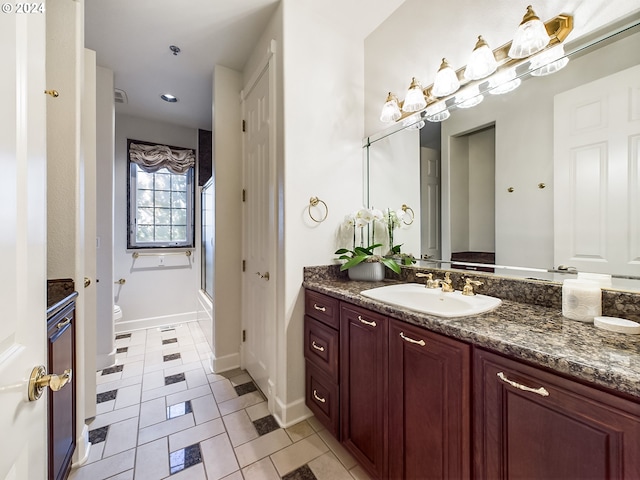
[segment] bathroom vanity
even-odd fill
[[[451,318],[436,317],[393,306],[359,295],[362,290],[395,282],[415,281],[415,268],[403,269],[403,277],[376,283],[348,281],[334,267],[310,267],[305,269],[305,321],[306,403],[310,409],[374,478],[640,478],[640,345],[638,338],[597,329],[592,325],[564,319],[557,304],[556,286],[540,282],[508,287],[502,304],[493,311],[474,316]],[[527,287],[544,306],[518,302],[508,298],[531,298],[516,290]],[[459,285],[464,274],[457,272],[454,284]]]

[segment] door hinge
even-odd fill
[[[246,121],[244,120],[242,120],[242,132],[246,132]]]
[[[242,260],[242,272],[245,272],[246,270],[246,260]]]
[[[246,191],[244,188],[242,191],[242,202],[246,202]]]
[[[246,342],[246,330],[243,329],[242,332],[242,342]]]

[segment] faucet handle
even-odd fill
[[[454,292],[455,290],[453,286],[452,281],[450,277],[450,272],[445,272],[445,276],[444,279],[440,283],[442,286],[442,291],[445,292]]]
[[[476,295],[476,294],[473,289],[474,286],[478,286],[483,285],[483,282],[477,280],[473,280],[467,276],[465,286],[464,285],[462,294],[464,295],[471,296]]]
[[[420,272],[416,272],[416,277],[424,278],[428,278],[426,282],[425,287],[430,289],[437,288],[440,281],[438,280],[434,280],[433,278],[433,274],[431,273],[426,274]]]

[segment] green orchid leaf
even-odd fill
[[[381,262],[387,267],[396,273],[400,274],[400,267],[395,261],[395,260],[388,258],[381,258]]]
[[[340,248],[342,249],[338,249],[334,254],[342,254],[349,253],[350,251],[344,248]]]

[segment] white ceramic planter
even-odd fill
[[[385,277],[385,268],[384,264],[377,262],[364,262],[348,269],[348,275],[351,280],[366,281],[382,281]]]

